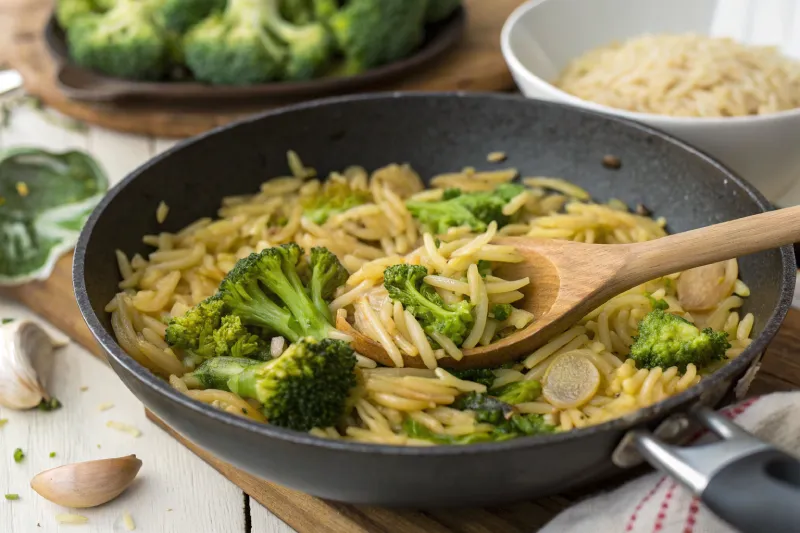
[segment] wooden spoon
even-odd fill
[[[497,237],[492,243],[514,246],[524,258],[520,263],[503,265],[498,274],[507,279],[530,278],[532,283],[522,289],[525,298],[514,304],[533,313],[535,319],[529,326],[487,346],[464,350],[464,356],[459,362],[449,357],[437,360],[440,366],[448,368],[472,368],[495,367],[528,354],[571,326],[610,298],[645,282],[680,271],[800,241],[800,206],[755,215],[641,243],[606,245],[524,237]],[[381,345],[357,331],[343,318],[338,318],[336,327],[353,337],[353,349],[385,366],[395,366]],[[403,354],[403,362],[406,367],[425,368],[422,359]]]

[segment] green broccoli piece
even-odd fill
[[[288,47],[288,55],[283,74],[285,79],[298,80],[312,79],[321,70],[332,56],[333,48],[333,43],[330,33],[322,23],[313,22],[297,25],[283,18],[280,11],[279,0],[259,0],[264,3],[266,12],[263,22],[268,30]]]
[[[218,11],[222,11],[226,5],[226,0],[164,0],[159,2],[158,12],[160,16],[160,21],[163,27],[178,34],[183,34],[190,28],[207,17],[213,12]]]
[[[280,0],[279,6],[280,10],[280,16],[284,19],[292,23],[298,25],[307,24],[314,21],[315,17],[315,7],[312,0]]]
[[[91,13],[75,18],[67,29],[67,41],[72,59],[79,65],[115,77],[142,80],[157,80],[163,78],[168,66],[169,53],[167,40],[165,33],[155,21],[154,10],[151,3],[134,0],[118,0],[112,9],[105,13]]]
[[[426,23],[434,23],[439,22],[447,18],[451,15],[461,6],[462,2],[461,0],[429,0],[425,18]]]
[[[421,424],[410,418],[406,418],[402,423],[403,432],[409,437],[433,442],[439,444],[450,444],[460,445],[487,442],[498,442],[512,439],[517,437],[556,432],[556,427],[545,422],[543,415],[535,414],[515,414],[507,420],[503,420],[488,431],[481,431],[465,435],[455,436],[435,433]]]
[[[490,394],[501,401],[511,405],[534,401],[541,395],[542,389],[541,383],[536,380],[524,380],[510,383],[495,389],[490,390]]]
[[[482,369],[465,369],[461,370],[453,369],[448,369],[448,372],[454,376],[460,379],[485,385],[485,386],[490,389],[495,379],[494,373],[492,369],[484,368]]]
[[[456,436],[435,433],[425,426],[410,418],[405,418],[402,425],[403,432],[409,437],[415,439],[431,441],[437,444],[454,444],[458,445],[471,444],[483,442],[491,442],[495,440],[494,435],[490,432],[478,432],[466,435]],[[498,439],[502,441],[507,439]]]
[[[331,215],[345,211],[353,207],[367,203],[370,199],[370,194],[366,191],[351,188],[349,184],[341,180],[333,179],[325,182],[318,193],[301,199],[301,204],[304,208],[303,215],[316,224],[324,224]]]
[[[490,395],[485,393],[472,392],[458,396],[451,406],[455,409],[474,411],[476,415],[476,421],[488,423],[497,425],[512,417],[516,412],[513,406]]]
[[[262,250],[239,261],[221,283],[219,297],[225,303],[232,314],[239,316],[246,326],[266,328],[294,342],[303,337],[324,338],[334,329],[328,313],[320,311],[300,278],[297,269],[303,254],[303,249],[293,243]],[[330,287],[336,280],[327,278],[326,273],[337,279],[336,267],[321,249],[316,254],[318,265],[317,281],[320,300],[324,299],[324,294],[330,294]],[[326,272],[325,266],[335,270]]]
[[[311,297],[316,307],[326,318],[331,323],[335,323],[328,304],[332,298],[336,289],[345,283],[349,275],[336,256],[326,248],[314,246],[311,250],[310,258],[311,274],[310,287]]]
[[[557,429],[554,425],[545,422],[543,414],[515,414],[503,423],[496,425],[492,433],[495,440],[506,440],[501,436],[506,436],[506,438],[514,438],[520,436],[526,436],[544,433],[555,433]]]
[[[490,261],[485,260],[481,259],[482,260],[478,260],[477,265],[478,271],[481,277],[485,278],[488,275],[492,275],[492,265]]]
[[[654,310],[658,309],[666,311],[669,307],[669,304],[663,299],[659,299],[657,300],[647,293],[647,297],[651,304],[652,309]]]
[[[510,315],[514,308],[509,304],[495,304],[491,309],[491,313],[496,320],[501,321],[506,320]]]
[[[338,0],[312,0],[313,18],[320,21],[326,21],[338,11],[340,7]]]
[[[459,347],[470,330],[474,320],[471,313],[473,305],[467,301],[462,301],[448,306],[438,294],[433,287],[423,281],[428,272],[424,266],[416,265],[399,264],[390,266],[384,270],[384,285],[392,301],[399,301],[407,311],[413,315],[428,334],[438,332],[452,340]]]
[[[307,431],[315,427],[326,427],[336,424],[343,415],[350,390],[356,385],[355,366],[356,360],[353,350],[343,341],[328,339],[317,341],[307,337],[293,344],[279,357],[271,361],[254,363],[248,359],[216,358],[206,362],[189,375],[189,385],[210,386],[235,393],[244,398],[252,398],[263,404],[262,412],[270,423],[280,426],[302,431]]]
[[[184,315],[172,318],[169,322],[166,330],[165,339],[168,344],[179,348],[201,360],[216,356],[217,344],[214,333],[220,327],[225,310],[225,303],[218,298],[211,297],[189,309]]]
[[[456,189],[443,196],[442,200],[433,202],[413,201],[405,202],[409,212],[424,226],[430,231],[437,234],[445,233],[449,227],[468,226],[475,231],[484,231],[490,222],[494,221],[501,227],[509,223],[512,218],[502,213],[503,207],[515,196],[524,191],[524,187],[514,184],[503,184],[490,191],[467,193],[462,193]]]
[[[243,324],[240,317],[233,315],[222,316],[220,327],[213,332],[216,356],[230,356],[238,358],[245,357],[266,360],[271,359],[269,345],[257,335],[248,330]]]
[[[246,358],[222,356],[208,359],[201,364],[193,371],[184,375],[183,379],[188,388],[197,389],[205,389],[230,390],[228,386],[228,381],[233,377],[240,374],[249,368],[264,363],[257,360]]]
[[[424,21],[429,0],[349,0],[343,7],[330,16],[328,22],[337,44],[345,59],[344,73],[355,74],[406,57],[420,46],[424,39]]]
[[[93,0],[57,0],[55,7],[55,17],[62,29],[68,29],[77,19],[89,14],[102,12]]]
[[[693,324],[679,316],[665,312],[661,309],[655,309],[646,315],[639,325],[638,332],[630,349],[630,357],[634,359],[640,368],[650,368],[661,367],[665,369],[676,365],[682,373],[690,362],[701,368],[715,361],[723,360],[727,349],[731,346],[727,339],[727,333],[714,331],[710,328],[700,330]]]
[[[197,80],[213,84],[247,85],[261,83],[279,78],[282,73],[282,67],[286,54],[284,47],[264,27],[267,10],[264,4],[258,0],[228,0],[226,9],[222,12],[212,14],[190,29],[184,37],[183,45],[186,63]]]

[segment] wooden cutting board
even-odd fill
[[[56,80],[56,64],[44,44],[43,29],[52,9],[52,0],[0,0],[0,65],[6,61],[22,74],[28,92],[64,114],[86,122],[116,130],[159,137],[184,137],[191,136],[259,111],[267,110],[277,104],[267,104],[230,107],[215,105],[214,109],[181,109],[161,103],[139,103],[126,105],[90,104],[68,99],[58,88]],[[371,88],[371,90],[462,91],[503,91],[512,89],[514,85],[500,51],[500,32],[505,19],[523,0],[465,0],[468,16],[468,28],[461,42],[434,63],[410,74],[400,81]]]
[[[591,492],[592,488],[577,492],[503,507],[429,511],[402,510],[344,504],[323,500],[258,479],[220,460],[175,432],[148,411],[148,417],[243,490],[300,533],[369,533],[378,531],[388,533],[518,533],[534,531],[571,504]],[[20,287],[0,290],[0,294],[11,297],[26,305],[101,359],[104,355],[82,320],[73,293],[71,279],[72,254],[60,259],[50,279]],[[782,327],[764,355],[761,368],[751,386],[750,395],[800,388],[800,311],[792,309]]]

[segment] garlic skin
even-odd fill
[[[98,460],[65,465],[41,472],[32,479],[30,485],[33,490],[46,499],[61,506],[72,508],[86,508],[98,506],[113,500],[129,487],[140,470],[142,463],[134,454],[124,457]]]
[[[35,322],[28,320],[17,320],[0,326],[0,405],[13,409],[22,410],[36,407],[43,399],[49,400],[49,396],[44,386],[50,374],[54,348],[65,344],[51,338],[44,329]]]

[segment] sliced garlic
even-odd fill
[[[143,463],[134,455],[124,457],[91,461],[65,465],[39,473],[32,479],[30,485],[39,495],[56,504],[71,508],[83,508],[94,507],[111,501],[128,488],[135,478]]]
[[[45,330],[35,322],[28,320],[17,320],[0,326],[0,405],[14,409],[29,409],[37,406],[41,401],[50,399],[45,387],[51,371],[54,348],[65,345],[63,341],[51,338]]]
[[[552,362],[544,376],[543,397],[552,405],[561,409],[578,408],[590,400],[596,393],[600,384],[600,374],[594,363],[580,350],[575,350],[560,355]]]

